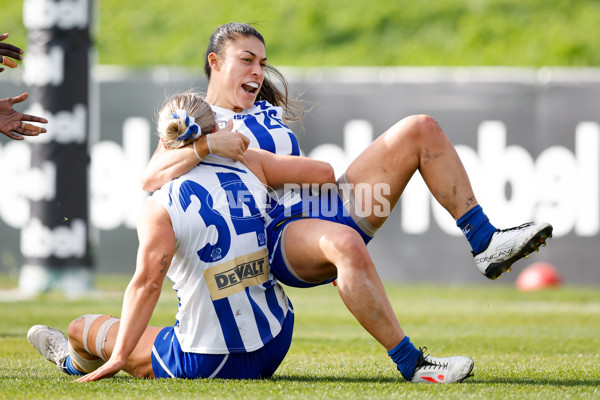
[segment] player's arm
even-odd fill
[[[149,163],[142,174],[141,183],[143,190],[148,191],[153,191],[158,189],[166,183],[188,172],[200,161],[197,157],[204,158],[210,153],[245,163],[244,152],[247,148],[250,142],[248,138],[239,132],[232,132],[233,124],[230,120],[230,123],[223,129],[210,134],[210,150],[208,145],[207,135],[201,136],[196,142],[196,152],[191,144],[175,150],[165,150],[160,143]]]
[[[156,150],[142,174],[140,181],[143,190],[151,192],[157,190],[166,183],[190,171],[199,162],[191,144],[175,150],[165,150],[160,141]],[[200,155],[201,149],[201,141],[207,142],[201,137],[196,144],[196,148],[199,153],[200,157],[208,155],[208,148],[202,151],[203,155]]]
[[[271,187],[276,188],[281,187],[285,184],[319,184],[336,183],[335,176],[332,166],[329,163],[312,159],[305,157],[281,155],[274,154],[263,150],[255,149],[248,149],[245,154],[248,161],[248,166],[262,181],[267,183]]]
[[[121,316],[120,326],[113,351],[107,363],[95,371],[79,379],[80,382],[91,381],[112,376],[125,367],[128,358],[135,348],[148,325],[161,293],[162,285],[173,256],[176,242],[170,218],[166,210],[153,200],[148,199],[143,206],[138,224],[138,235],[140,244],[138,250],[136,270],[125,292]]]

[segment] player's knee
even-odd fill
[[[332,244],[337,252],[342,255],[356,261],[368,256],[366,245],[358,232],[352,228],[342,225],[339,228],[331,237]]]
[[[404,119],[405,123],[413,127],[417,130],[428,131],[432,131],[439,130],[439,125],[436,120],[432,117],[428,115],[424,114],[417,114],[409,116]]]
[[[78,350],[84,351],[90,354],[101,355],[97,352],[100,352],[103,346],[98,347],[98,343],[103,345],[109,328],[118,320],[110,316],[101,314],[86,314],[70,322],[67,331],[69,339],[73,346]]]
[[[419,143],[445,136],[436,120],[430,116],[425,114],[418,114],[409,116],[400,121],[390,132],[391,140],[404,140],[408,139],[414,142]]]
[[[67,332],[69,338],[78,342],[81,342],[84,329],[85,321],[85,315],[71,321],[68,327]]]

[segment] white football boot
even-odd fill
[[[553,227],[547,223],[527,223],[516,227],[498,231],[494,233],[487,248],[478,254],[474,255],[475,263],[481,273],[490,279],[497,279],[505,272],[511,270],[512,264],[523,257],[528,258],[531,253],[535,251],[539,251],[539,246],[546,246],[546,239],[552,237],[552,233]]]
[[[456,356],[444,358],[438,358],[422,354],[425,349],[421,349],[421,355],[417,363],[416,369],[410,382],[415,383],[458,383],[469,377],[474,366],[474,361],[470,358],[462,356]]]
[[[64,334],[57,329],[41,325],[35,325],[28,330],[27,338],[31,345],[46,359],[51,362],[56,364],[59,368],[64,369],[64,361],[69,354],[68,347],[68,340]]]

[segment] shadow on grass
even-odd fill
[[[278,375],[271,378],[254,380],[242,380],[248,382],[315,383],[319,384],[336,383],[359,384],[411,384],[400,377],[356,377],[348,376]],[[465,385],[469,386],[476,385],[509,385],[534,386],[579,387],[600,387],[600,382],[596,379],[550,379],[538,380],[523,378],[476,378],[472,376],[458,385]],[[50,382],[56,382],[57,378],[63,378],[67,381],[73,381],[73,376],[48,374],[35,368],[20,368],[8,372],[0,370],[0,383],[4,381],[13,381],[17,378],[35,379],[37,383]],[[112,384],[119,383],[127,385],[146,384],[153,381],[164,384],[180,382],[190,382],[184,379],[172,379],[146,380],[133,377],[122,372],[117,376],[100,381],[105,384]],[[215,379],[214,382],[240,382],[236,380],[227,380]],[[198,379],[199,383],[207,380]]]
[[[337,383],[341,382],[348,383],[402,383],[406,382],[403,378],[379,377],[361,377],[327,376],[293,376],[279,375],[268,379],[268,380],[278,382],[297,382],[301,383],[306,382],[329,383]]]
[[[550,379],[538,380],[523,378],[482,378],[478,379],[473,376],[463,381],[460,385],[466,385],[481,384],[488,385],[492,384],[505,385],[554,386],[579,387],[581,386],[600,387],[600,381],[592,379]],[[290,382],[297,382],[302,383],[306,382],[327,383],[396,383],[407,384],[409,383],[400,377],[397,379],[389,377],[355,377],[333,376],[291,376],[279,375],[269,379],[273,381]]]

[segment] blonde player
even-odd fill
[[[47,359],[69,374],[84,375],[79,380],[83,382],[109,377],[122,370],[136,377],[153,378],[216,378],[249,379],[271,377],[284,358],[291,343],[294,319],[290,302],[271,271],[267,256],[265,224],[271,202],[266,189],[267,184],[276,187],[286,182],[321,184],[335,182],[330,164],[306,159],[300,163],[294,158],[256,150],[246,154],[246,164],[207,154],[191,171],[161,188],[144,205],[138,222],[139,248],[135,273],[125,293],[121,319],[99,314],[87,314],[71,322],[68,329],[69,340],[59,330],[41,325],[33,326],[28,333],[28,340]],[[160,111],[158,126],[162,147],[175,148],[191,143],[193,147],[200,136],[209,140],[216,127],[213,111],[198,94],[187,93],[174,96]],[[153,327],[148,324],[159,297],[165,275],[173,281],[179,302],[175,325],[170,327]]]
[[[472,360],[461,357],[440,359],[423,355],[402,331],[365,246],[386,220],[414,173],[419,171],[435,198],[452,216],[470,244],[477,269],[488,278],[495,279],[511,268],[513,263],[538,249],[553,232],[549,223],[527,223],[511,229],[501,230],[492,225],[478,203],[465,170],[453,146],[435,120],[425,115],[413,115],[400,120],[381,135],[353,161],[339,180],[339,196],[313,198],[308,194],[304,200],[291,205],[267,227],[268,243],[274,273],[281,282],[291,286],[308,287],[323,284],[336,279],[341,298],[365,329],[384,346],[404,377],[413,382],[455,382],[466,378],[473,366]],[[206,51],[204,68],[208,79],[207,100],[211,105],[221,126],[233,121],[215,137],[220,141],[212,141],[212,150],[226,152],[234,159],[243,161],[246,146],[255,147],[279,154],[300,155],[298,141],[285,122],[286,116],[297,117],[298,104],[288,99],[285,78],[267,63],[265,41],[261,34],[249,24],[231,23],[217,28],[211,37]],[[191,149],[164,151],[159,149],[147,167],[142,186],[147,190],[155,190],[166,181],[187,171],[193,164],[195,156]],[[206,142],[200,140],[198,150],[201,157],[210,152]],[[282,92],[270,79],[267,72],[281,79]],[[362,193],[365,197],[355,196],[355,187],[367,187],[373,189]]]

